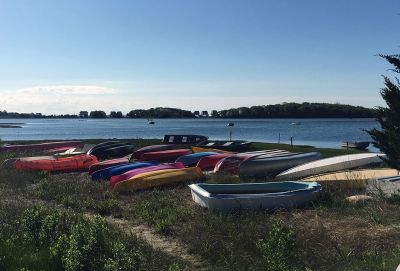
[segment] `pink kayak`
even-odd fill
[[[168,145],[163,144],[165,145],[154,145],[143,147],[133,152],[131,159],[140,159],[141,155],[145,153],[152,152],[162,151],[174,149],[176,145],[172,144]]]
[[[90,175],[94,172],[105,168],[129,163],[129,158],[128,156],[120,158],[107,160],[93,164],[89,169],[89,173]]]
[[[0,149],[0,153],[3,152],[28,152],[43,151],[52,149],[65,147],[74,148],[82,148],[85,144],[81,141],[63,141],[61,142],[51,142],[34,144],[16,145],[9,145],[1,146]]]
[[[158,170],[171,169],[180,169],[185,167],[183,163],[179,162],[175,162],[177,163],[169,164],[165,164],[140,168],[134,169],[126,172],[120,175],[112,176],[110,180],[110,186],[113,187],[118,183],[129,179],[139,174]]]
[[[161,162],[172,162],[176,160],[179,156],[186,155],[191,153],[191,149],[175,149],[171,150],[159,151],[143,153],[140,157],[139,161],[148,161],[153,160]]]
[[[221,160],[225,158],[233,155],[233,153],[219,153],[221,154],[216,154],[203,157],[199,160],[196,166],[199,167],[203,170],[213,170],[216,164]]]

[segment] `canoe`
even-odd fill
[[[367,186],[367,193],[373,194],[382,195],[382,194],[388,197],[395,195],[400,196],[400,176],[396,175],[396,176],[385,177],[373,179],[369,180]]]
[[[145,162],[131,163],[109,167],[96,171],[91,175],[91,180],[95,181],[103,179],[105,180],[110,178],[115,175],[119,175],[131,170],[144,167],[151,166],[159,164],[159,162],[155,161],[148,161],[150,162]]]
[[[123,145],[127,145],[130,144],[126,142],[122,142],[116,141],[118,142],[111,141],[109,142],[101,143],[95,146],[91,149],[88,152],[88,154],[94,155],[96,156],[100,154],[107,149],[114,147],[123,146]]]
[[[337,172],[315,175],[308,177],[302,179],[301,181],[305,181],[310,182],[314,181],[318,182],[323,181],[364,181],[377,178],[391,176],[400,175],[399,171],[395,169],[387,168],[378,168],[376,169],[349,170]]]
[[[174,150],[169,150],[152,152],[148,152],[141,155],[139,159],[141,161],[145,161],[154,160],[162,162],[172,162],[176,160],[179,156],[186,155],[191,153],[190,149],[172,149]]]
[[[242,162],[239,166],[239,170],[238,172],[239,176],[258,177],[273,177],[282,172],[293,167],[309,162],[319,159],[323,156],[318,152],[310,152],[308,153],[285,153],[273,155],[268,154],[260,155],[253,157]]]
[[[287,209],[305,206],[313,200],[321,190],[321,186],[315,182],[310,183],[306,182],[272,182],[268,183],[252,183],[230,184],[212,184],[202,183],[189,185],[191,190],[192,198],[196,203],[203,207],[216,210],[247,209],[264,209],[268,210]]]
[[[110,182],[110,186],[113,187],[119,182],[127,180],[135,176],[143,173],[161,170],[170,169],[180,169],[186,167],[181,163],[171,163],[169,164],[163,164],[135,169],[128,171],[120,175],[116,175],[111,177]]]
[[[137,150],[132,153],[131,159],[139,159],[142,154],[149,152],[161,151],[173,149],[175,148],[175,145],[171,144],[169,145],[165,144],[159,145],[153,145],[144,147]]]
[[[101,152],[97,151],[95,156],[100,160],[108,159],[113,158],[119,158],[127,155],[132,153],[134,148],[134,146],[130,144],[125,145],[113,146],[112,147],[102,150]]]
[[[74,171],[87,170],[93,164],[97,162],[97,158],[94,156],[85,154],[76,156],[61,158],[53,158],[55,157],[50,158],[35,160],[17,160],[15,163],[15,167],[17,170],[38,171],[51,171],[49,172],[58,171]]]
[[[367,148],[370,144],[371,143],[367,141],[363,141],[359,142],[355,141],[349,142],[351,141],[345,141],[347,142],[342,142],[341,147],[344,148],[349,148],[363,150]]]
[[[116,192],[133,191],[145,189],[182,182],[194,181],[204,177],[200,168],[192,167],[193,168],[173,169],[168,169],[149,172],[139,174],[127,180],[120,182],[115,185],[113,190]]]
[[[175,162],[180,162],[184,164],[184,165],[188,167],[191,166],[195,166],[201,158],[216,154],[218,153],[214,152],[200,152],[198,153],[194,153],[181,156],[176,159]]]
[[[162,143],[167,144],[196,144],[203,141],[208,139],[208,137],[200,135],[164,135],[164,137]]]
[[[245,151],[249,149],[252,143],[253,142],[238,140],[225,141],[219,140],[208,140],[200,142],[195,146],[199,147],[211,148],[229,151],[241,152]]]
[[[291,153],[283,150],[274,149],[272,150],[264,150],[251,152],[247,152],[235,154],[221,160],[215,165],[214,172],[223,172],[233,174],[238,174],[239,170],[240,164],[249,159],[256,157],[260,155],[271,155],[269,156],[280,155],[288,154]]]
[[[89,174],[93,174],[92,173],[101,169],[113,166],[124,164],[128,164],[129,162],[129,158],[127,157],[122,157],[124,158],[120,158],[107,160],[93,164],[89,169]]]
[[[5,152],[33,152],[44,151],[56,148],[68,147],[73,148],[83,147],[84,145],[82,141],[63,141],[61,142],[50,142],[34,144],[16,145],[9,145],[1,146],[0,149],[0,153]]]
[[[385,154],[367,153],[362,153],[360,154],[354,154],[337,156],[329,158],[322,159],[304,164],[287,170],[279,174],[276,178],[280,180],[286,180],[303,178],[308,176],[330,172],[340,171],[369,165],[382,163],[382,159],[386,156]]]
[[[119,141],[117,141],[113,140],[115,141],[108,141],[100,143],[99,143],[94,146],[89,150],[88,151],[89,154],[94,151],[105,146],[111,145],[119,143],[123,143]]]
[[[201,168],[203,170],[213,170],[218,162],[223,159],[233,155],[233,153],[226,152],[224,153],[220,153],[203,157],[199,160],[196,166]]]

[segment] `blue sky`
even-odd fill
[[[390,74],[388,64],[375,55],[379,53],[399,53],[400,40],[397,34],[400,21],[400,1],[390,0],[373,1],[283,0],[244,1],[206,0],[111,1],[51,1],[37,0],[23,1],[0,0],[0,110],[25,112],[66,113],[98,109],[127,111],[131,109],[167,106],[196,110],[224,109],[232,107],[288,102],[336,102],[368,106],[384,105],[378,91],[383,86],[381,74]]]

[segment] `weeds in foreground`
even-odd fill
[[[173,259],[169,259],[161,253],[157,253],[144,246],[135,236],[126,236],[110,226],[98,216],[91,220],[69,211],[50,210],[37,206],[26,209],[13,225],[2,225],[0,233],[0,270],[22,270],[27,267],[31,270],[102,270],[106,271],[123,270],[151,270],[166,269],[174,264]]]

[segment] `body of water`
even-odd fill
[[[232,131],[232,139],[253,141],[290,143],[290,138],[293,138],[293,143],[297,145],[310,145],[320,147],[327,147],[340,148],[340,141],[371,141],[370,137],[363,129],[378,128],[379,124],[373,119],[154,119],[155,124],[151,125],[144,119],[1,119],[0,123],[21,123],[22,128],[6,128],[0,129],[0,140],[45,140],[83,139],[102,138],[106,139],[115,138],[123,139],[132,138],[161,138],[166,134],[196,134],[209,136],[210,139],[229,139],[230,131]],[[230,122],[235,123],[233,128],[226,126]]]

